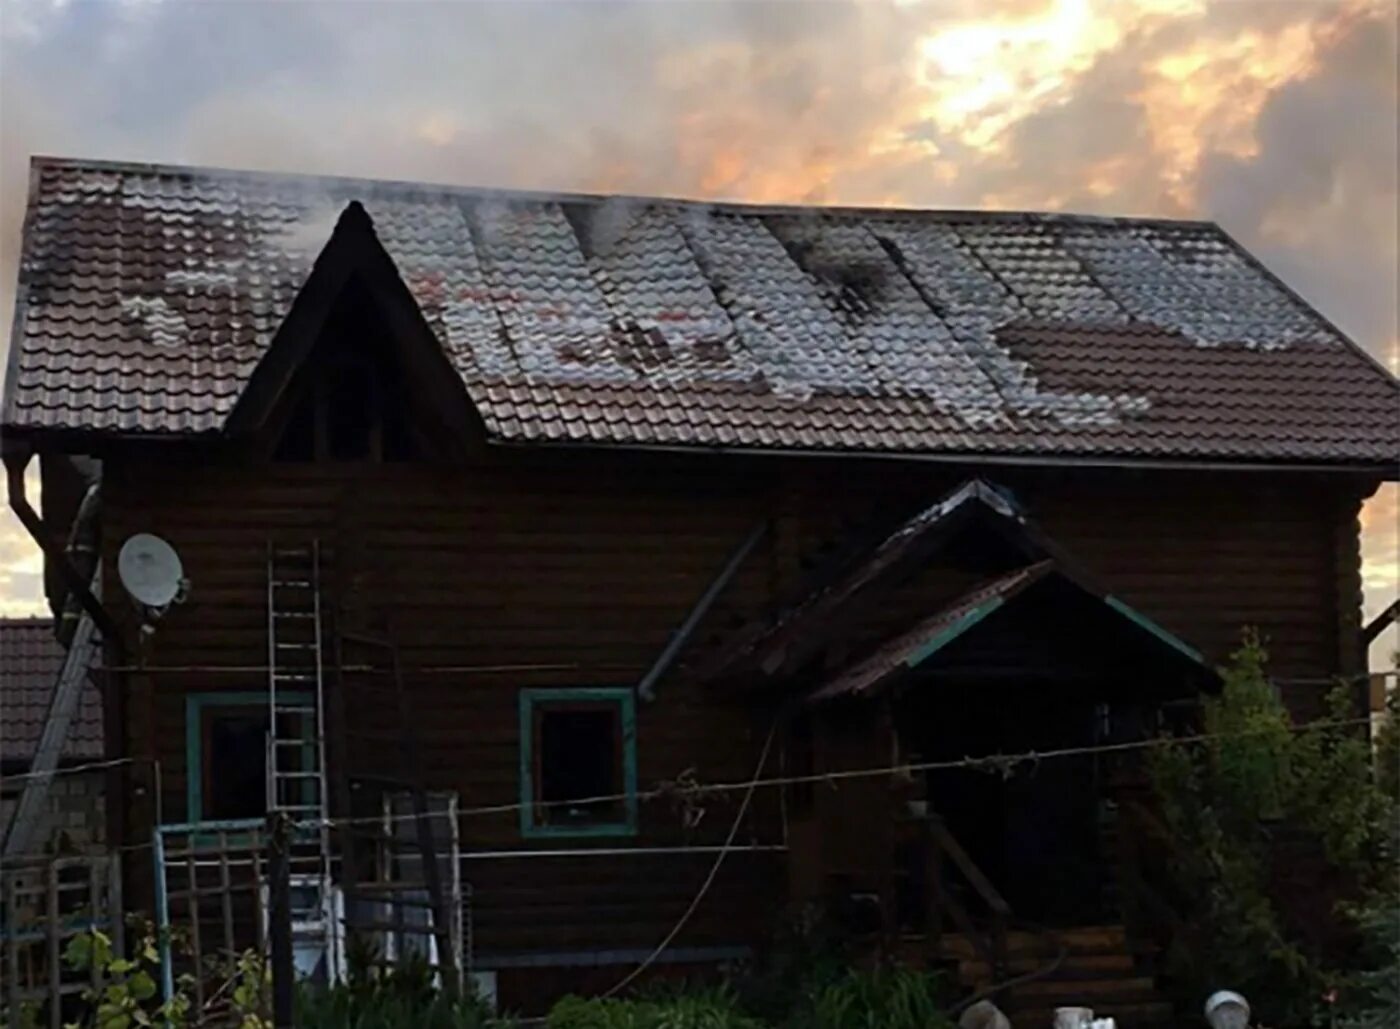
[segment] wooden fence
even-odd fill
[[[70,938],[96,928],[108,934],[120,954],[123,940],[120,857],[116,853],[84,856],[17,858],[7,859],[0,873],[0,938],[4,957],[0,964],[0,996],[3,1000],[3,1023],[10,1029],[26,1025],[46,1025],[58,1029],[80,1002],[81,993],[101,985],[99,969],[77,971],[66,966],[62,956]]]

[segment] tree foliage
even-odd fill
[[[1359,726],[1353,691],[1340,685],[1327,696],[1327,716],[1307,726],[1295,725],[1266,675],[1267,655],[1259,638],[1250,632],[1222,671],[1223,692],[1204,703],[1205,743],[1172,743],[1153,752],[1150,772],[1164,819],[1178,848],[1169,864],[1170,892],[1183,921],[1167,956],[1167,970],[1184,1008],[1194,1008],[1215,988],[1234,988],[1249,997],[1264,1025],[1306,1025],[1320,1018],[1324,998],[1347,997],[1361,959],[1354,933],[1348,938],[1343,910],[1324,911],[1338,930],[1327,934],[1297,918],[1294,909],[1334,888],[1349,897],[1372,896],[1394,886],[1394,862],[1387,829],[1395,821],[1395,798],[1386,794],[1367,735]],[[1316,897],[1287,896],[1277,879],[1284,847],[1316,857]]]

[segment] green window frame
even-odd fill
[[[228,692],[212,691],[188,694],[186,698],[185,730],[186,734],[186,784],[187,822],[194,823],[204,821],[204,764],[203,757],[205,712],[210,709],[249,707],[268,708],[270,701],[267,692]],[[311,704],[315,698],[307,691],[279,691],[279,700],[291,704]],[[307,739],[306,746],[313,746],[315,741]]]
[[[520,827],[522,835],[527,838],[560,837],[620,837],[636,835],[638,821],[635,698],[631,688],[524,688],[519,693]],[[538,817],[536,806],[540,786],[538,770],[537,714],[552,706],[615,707],[620,731],[620,771],[623,799],[619,818],[587,823],[550,823],[547,818]]]

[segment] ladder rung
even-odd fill
[[[280,747],[308,748],[314,745],[316,741],[312,739],[273,739],[273,746]]]
[[[300,705],[291,706],[279,705],[274,708],[274,713],[279,714],[304,715],[312,715],[316,714],[316,709],[314,706]]]
[[[315,618],[314,612],[299,612],[277,611],[273,613],[273,617],[284,619],[307,620]]]
[[[276,642],[276,648],[286,650],[296,650],[301,651],[310,650],[314,651],[316,647],[314,643],[306,642]]]
[[[315,680],[315,675],[308,673],[294,673],[282,672],[273,674],[274,680],[279,681],[311,682]]]
[[[318,771],[307,772],[305,771],[277,771],[273,773],[275,779],[320,779],[322,774]]]

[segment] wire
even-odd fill
[[[147,760],[133,757],[124,757],[102,761],[58,768],[48,771],[23,773],[1,776],[4,783],[21,782],[32,780],[52,779],[64,775],[78,774],[85,772],[134,764],[139,760]]]
[[[766,764],[777,729],[776,720],[770,728],[747,791],[731,826],[723,846],[717,855],[705,879],[691,902],[672,928],[652,952],[628,974],[601,996],[605,999],[613,996],[629,985],[659,958],[684,928],[707,894],[733,844],[757,788],[761,775]]]
[[[563,806],[602,805],[635,798],[640,802],[659,799],[681,792],[693,795],[718,794],[789,785],[820,783],[832,784],[855,779],[880,777],[900,773],[971,769],[1007,774],[1017,765],[1059,758],[1138,751],[1167,746],[1197,744],[1221,740],[1273,734],[1275,727],[1225,733],[1205,733],[1183,736],[1166,736],[1114,744],[1102,744],[1037,751],[911,763],[707,784],[685,787],[673,783],[634,793],[616,793],[558,801],[513,802],[458,809],[458,818],[519,812],[525,808],[535,809]],[[378,825],[416,820],[418,814],[403,814],[299,821],[299,827]],[[1322,720],[1286,727],[1291,734],[1331,728],[1356,727],[1372,724],[1369,716],[1346,719]],[[427,817],[442,817],[446,812],[429,813]]]

